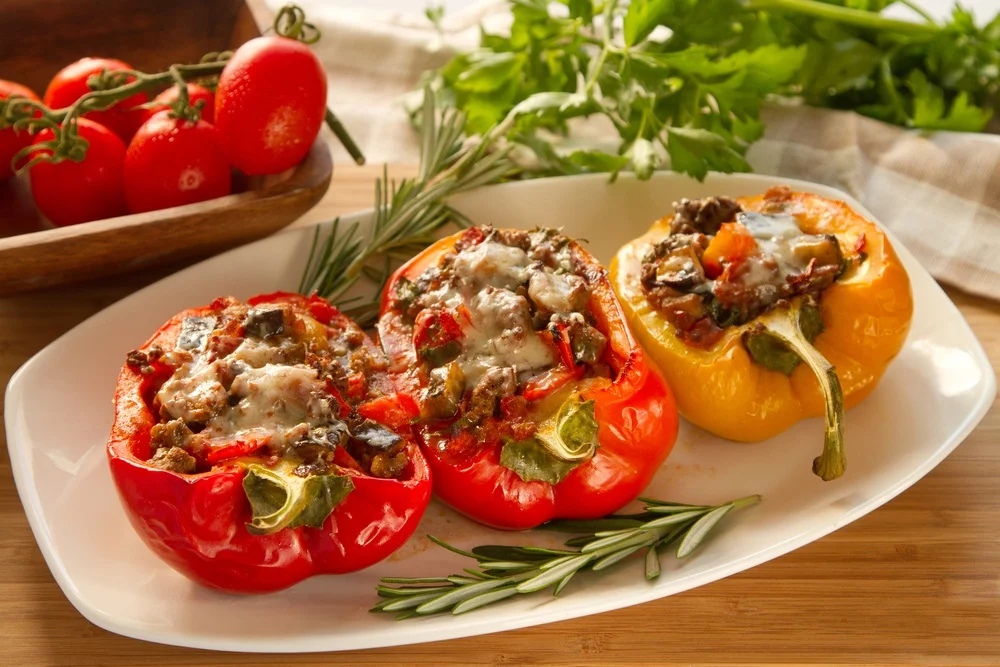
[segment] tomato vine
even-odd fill
[[[140,93],[156,92],[171,85],[178,86],[178,103],[172,106],[176,114],[189,119],[194,118],[197,110],[189,105],[186,83],[216,77],[222,72],[233,53],[228,51],[208,53],[197,64],[173,64],[164,72],[146,73],[133,69],[100,72],[86,80],[91,91],[66,108],[52,109],[40,101],[17,95],[0,100],[0,129],[9,127],[35,135],[45,130],[51,130],[53,138],[28,145],[12,158],[12,168],[20,174],[40,162],[83,161],[90,143],[78,132],[78,119],[88,112],[108,110],[121,101]],[[312,45],[321,38],[320,30],[306,20],[304,10],[290,3],[278,10],[273,24],[266,32]],[[364,156],[336,115],[328,108],[325,114],[326,123],[357,164],[364,164]]]

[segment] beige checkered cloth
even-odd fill
[[[1000,135],[941,132],[929,134],[907,131],[850,113],[806,108],[768,108],[765,137],[752,147],[748,157],[756,172],[817,182],[843,190],[862,202],[882,223],[890,228],[937,279],[976,294],[1000,300]],[[477,41],[479,22],[484,22],[493,31],[504,28],[506,12],[489,3],[446,19],[440,36],[419,15],[344,9],[316,0],[300,0],[308,15],[323,30],[324,38],[316,47],[330,74],[330,103],[368,156],[369,163],[417,161],[417,142],[402,110],[401,97],[414,88],[423,71],[441,65],[457,49],[471,48]],[[266,0],[268,6],[280,4],[282,0]],[[267,22],[266,7],[258,20]]]

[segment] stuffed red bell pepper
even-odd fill
[[[234,592],[264,592],[282,589],[315,574],[342,573],[366,567],[389,555],[411,536],[430,499],[430,473],[408,423],[409,411],[400,408],[381,350],[352,322],[323,299],[280,293],[256,297],[245,304],[229,297],[175,315],[140,348],[129,353],[115,392],[115,419],[107,449],[112,475],[132,524],[149,547],[174,568],[203,585]]]
[[[578,244],[554,230],[517,231],[478,227],[441,240],[397,270],[383,293],[378,331],[398,392],[412,398],[421,444],[433,472],[436,494],[449,505],[483,524],[506,529],[527,529],[554,518],[594,518],[613,512],[634,499],[649,482],[673,446],[677,431],[677,415],[671,392],[633,338],[602,266]]]

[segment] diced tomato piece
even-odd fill
[[[210,464],[215,464],[227,460],[253,454],[262,448],[267,444],[267,440],[251,439],[246,440],[237,440],[220,446],[209,449],[204,459]]]
[[[575,368],[577,364],[575,358],[573,351],[568,327],[563,324],[552,324],[548,330],[549,334],[563,364],[568,368]]]
[[[339,310],[324,299],[312,294],[309,299],[308,310],[312,317],[323,324],[329,324],[333,319],[339,315]]]
[[[423,358],[435,351],[458,341],[463,337],[462,327],[454,312],[446,310],[426,309],[418,314],[415,320],[413,332],[413,345],[419,356]]]
[[[704,252],[702,259],[706,275],[713,279],[721,275],[726,265],[738,265],[747,259],[752,253],[756,247],[756,242],[751,233],[743,224],[732,222],[722,224],[719,231],[712,240]]]
[[[412,397],[406,394],[397,393],[380,397],[364,403],[358,406],[358,412],[362,417],[380,422],[394,429],[399,429],[409,425],[419,414],[419,407]]]
[[[570,367],[560,365],[528,381],[523,388],[522,395],[529,403],[539,400],[552,393],[571,381],[581,378],[586,369],[585,365]]]
[[[347,391],[348,397],[357,400],[362,398],[365,394],[367,383],[364,373],[359,372],[348,375],[347,380]]]

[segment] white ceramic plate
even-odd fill
[[[683,561],[663,556],[664,574],[652,584],[643,579],[641,559],[627,561],[603,576],[582,575],[557,598],[542,592],[457,617],[441,616],[403,622],[366,612],[377,599],[373,590],[380,576],[441,576],[473,564],[426,542],[428,532],[465,548],[484,543],[538,543],[552,534],[507,534],[480,527],[433,503],[413,539],[387,561],[353,575],[313,578],[286,591],[259,597],[226,596],[196,586],[159,561],[133,533],[115,495],[103,449],[112,418],[111,399],[114,381],[125,356],[173,313],[227,294],[239,297],[296,287],[312,236],[312,229],[296,229],[234,250],[178,273],[107,308],[49,345],[14,374],[7,391],[6,416],[8,445],[17,486],[31,526],[49,567],[69,600],[93,623],[116,633],[157,642],[223,650],[296,652],[353,649],[430,641],[508,630],[602,612],[678,593],[750,568],[818,539],[882,505],[925,475],[961,442],[985,414],[995,395],[995,379],[984,352],[954,305],[905,249],[895,244],[911,276],[917,310],[908,342],[874,394],[847,416],[848,471],[839,481],[824,483],[810,473],[810,462],[820,449],[822,422],[808,419],[777,438],[752,446],[728,443],[683,424],[677,446],[644,495],[692,503],[716,503],[754,493],[764,494],[763,504],[730,516],[694,558]],[[555,179],[487,188],[462,197],[457,205],[476,222],[515,227],[560,226],[573,236],[588,239],[597,257],[606,263],[620,245],[643,232],[680,197],[754,194],[780,182],[833,197],[847,197],[823,187],[756,176],[714,176],[700,184],[668,173],[641,184],[625,176],[612,186],[601,176]],[[369,220],[366,212],[351,219]]]

